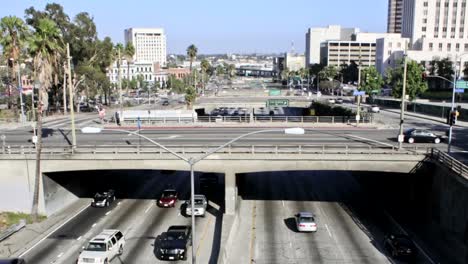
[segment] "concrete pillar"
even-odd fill
[[[228,169],[225,173],[225,214],[230,215],[235,215],[236,211],[237,193],[236,179],[236,175],[234,171]]]

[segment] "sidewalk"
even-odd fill
[[[50,216],[44,221],[40,223],[29,224],[25,227],[0,243],[0,258],[17,257],[26,250],[32,247],[37,243],[42,240],[53,231],[77,213],[90,204],[88,200],[79,200],[70,206],[59,212]]]

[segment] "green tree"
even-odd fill
[[[288,80],[289,76],[290,73],[289,68],[285,67],[280,74],[281,75],[281,79],[284,80]]]
[[[422,66],[415,61],[409,60],[407,64],[407,71],[406,94],[409,96],[410,100],[415,100],[416,96],[425,92],[428,88],[427,82],[422,79],[422,74],[424,70]],[[394,84],[392,94],[395,98],[401,98],[402,91],[403,85],[403,77],[404,65],[400,64],[393,72],[392,81]]]
[[[40,19],[30,43],[30,47],[34,56],[34,66],[37,72],[37,75],[40,86],[38,97],[39,112],[37,116],[37,135],[38,139],[36,145],[36,169],[34,185],[33,203],[32,212],[33,220],[37,222],[38,216],[39,190],[41,173],[40,164],[42,145],[42,113],[44,102],[47,98],[47,93],[52,84],[53,72],[52,65],[54,58],[54,54],[56,50],[60,49],[59,43],[60,41],[60,31],[54,22],[49,19]]]
[[[185,89],[185,101],[189,109],[192,109],[196,99],[196,90],[191,86],[190,86]]]
[[[363,69],[362,72],[362,76],[361,81],[360,88],[368,94],[372,94],[372,90],[373,91],[377,90],[378,95],[384,83],[384,82],[383,78],[374,66],[373,66]]]
[[[127,79],[131,80],[130,79],[130,65],[133,61],[133,57],[135,53],[135,49],[132,43],[128,42],[123,49],[123,56],[127,62]],[[129,87],[127,86],[126,94],[128,91]]]
[[[226,69],[228,78],[230,79],[228,80],[232,80],[236,75],[236,69],[234,64],[229,64]]]
[[[187,49],[187,57],[189,58],[190,62],[190,72],[192,72],[192,66],[193,62],[195,59],[197,55],[198,51],[197,47],[193,44],[191,44]]]

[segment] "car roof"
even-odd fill
[[[301,217],[314,217],[314,215],[310,212],[300,212],[297,214]]]
[[[106,229],[101,232],[101,233],[94,237],[91,241],[94,242],[103,242],[107,240],[111,237],[116,233],[120,231],[119,230],[113,229]]]
[[[205,198],[206,200],[206,196],[202,194],[198,194],[194,195],[195,200],[197,198]]]

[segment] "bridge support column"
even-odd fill
[[[236,174],[235,172],[231,170],[227,170],[225,173],[225,214],[230,215],[235,215],[236,211],[237,197]]]

